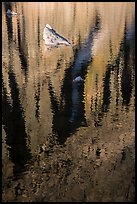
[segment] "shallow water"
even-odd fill
[[[73,162],[73,156],[79,154],[80,149],[84,148],[83,142],[89,137],[92,141],[98,145],[98,138],[104,139],[104,144],[114,142],[122,152],[124,148],[134,144],[134,134],[132,136],[132,140],[125,142],[122,147],[118,139],[120,137],[116,131],[116,126],[123,128],[121,134],[127,134],[126,122],[131,126],[134,132],[135,88],[135,9],[135,3],[95,3],[89,2],[77,3],[79,2],[49,3],[16,2],[14,3],[2,3],[2,166],[2,181],[3,188],[5,192],[9,192],[13,189],[9,197],[4,195],[3,199],[9,201],[18,199],[18,195],[15,192],[21,179],[27,187],[27,179],[32,172],[32,168],[37,169],[38,173],[43,167],[43,163],[48,160],[48,162],[55,161],[55,157],[60,153],[60,159],[69,154],[71,162],[77,164],[81,157]],[[43,30],[47,23],[53,27],[56,31],[70,42],[72,46],[60,46],[53,48],[45,46],[43,38]],[[10,17],[5,14],[8,9],[10,9],[20,14],[19,15]],[[80,75],[83,81],[75,83],[73,80]],[[27,199],[23,194],[18,194],[21,201]],[[56,196],[53,198],[47,196],[47,200],[59,200]],[[51,172],[50,179],[59,173]],[[77,194],[74,200],[79,201],[81,198]],[[96,156],[100,155],[100,149],[97,148]],[[113,151],[114,155],[118,154],[115,148]],[[100,135],[94,139],[93,134]],[[71,172],[76,171],[73,165]],[[85,200],[93,201],[90,197]],[[77,143],[82,136],[81,143]],[[46,196],[42,194],[41,199]],[[35,177],[39,178],[40,173]],[[89,132],[93,132],[90,137]],[[45,156],[41,156],[43,151]],[[54,179],[51,183],[55,184]],[[111,136],[111,133],[117,137]],[[95,197],[96,201],[100,199]],[[39,159],[36,158],[40,155]]]

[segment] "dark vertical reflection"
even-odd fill
[[[123,100],[122,105],[126,105],[127,110],[130,103],[131,97],[132,96],[133,80],[134,80],[132,62],[133,64],[135,63],[131,61],[131,51],[130,42],[128,42],[127,37],[127,32],[126,23],[125,26],[125,30],[123,38],[120,43],[120,50],[114,62],[113,60],[113,56],[111,42],[110,40],[110,60],[106,67],[106,71],[104,79],[103,92],[103,96],[101,110],[98,106],[98,97],[96,97],[95,102],[95,109],[94,118],[95,126],[100,126],[105,112],[106,114],[109,110],[110,103],[114,100],[111,100],[111,90],[110,88],[112,72],[114,74],[115,78],[115,90],[112,91],[116,91],[116,114],[114,120],[118,119],[117,118],[117,109],[119,104],[119,100],[120,94],[119,95],[120,85],[121,87],[122,96]],[[92,112],[92,108],[93,100],[91,97],[91,110]],[[121,83],[117,82],[121,77]],[[120,63],[122,65],[122,69],[120,65]]]
[[[12,6],[13,2],[3,2],[4,7],[5,9],[5,13],[8,9],[12,10]]]
[[[124,37],[122,45],[122,48],[121,48],[123,52],[123,59],[124,63],[123,64],[122,74],[121,78],[122,76],[121,82],[122,80],[121,84],[121,88],[123,101],[123,105],[126,105],[128,107],[129,105],[132,93],[132,74],[130,64],[130,46],[128,42],[127,41],[127,27],[125,22],[125,28]]]
[[[20,27],[21,27],[20,23],[20,19],[21,18],[17,17],[18,37],[18,41],[19,55],[21,63],[21,67],[24,72],[26,78],[28,70],[28,68],[27,57],[28,59],[27,47],[26,39],[25,35],[26,31],[25,26],[26,28],[25,24],[25,20],[23,15],[22,17],[23,18],[22,23],[22,41],[21,38],[21,31]],[[12,26],[13,28],[12,23],[12,16],[10,16],[10,17],[6,15],[6,20],[7,28],[8,38],[9,42],[12,42],[13,35]],[[8,9],[12,10],[12,4],[10,3],[6,4],[4,4],[5,12],[6,13]],[[15,8],[17,7],[15,1],[14,5],[15,3]],[[23,14],[23,9],[22,12]]]
[[[91,60],[91,49],[93,44],[93,40],[100,28],[100,18],[98,14],[97,13],[95,20],[95,24],[91,29],[87,38],[85,41],[84,45],[80,43],[79,47],[78,48],[74,50],[74,60],[66,71],[63,84],[61,90],[61,102],[58,101],[54,89],[50,80],[49,81],[49,90],[52,107],[53,113],[53,134],[56,136],[59,143],[62,144],[66,141],[67,137],[69,136],[76,131],[77,128],[82,126],[86,126],[85,112],[84,103],[84,81],[77,83],[73,82],[73,81],[77,76],[81,76],[84,80],[87,70],[87,67]]]
[[[20,17],[17,18],[17,25],[18,31],[17,29],[18,35],[18,43],[19,55],[21,63],[21,69],[22,69],[25,76],[25,80],[26,79],[28,71],[28,63],[27,58],[28,60],[28,54],[27,47],[26,38],[25,34],[26,36],[25,21],[24,16],[22,16],[22,40],[21,37],[21,28]],[[22,8],[22,12],[23,14],[23,10]]]
[[[40,23],[39,10],[38,11],[38,46],[40,49]]]
[[[37,88],[36,86],[37,90],[35,93],[36,109],[35,116],[39,122],[40,111],[39,109],[40,107],[40,103],[39,105],[40,101],[40,84],[39,82]]]
[[[98,105],[98,99],[99,101],[98,92],[98,86],[99,84],[98,75],[96,75],[96,82],[95,80],[96,86],[96,95],[95,99],[94,103],[95,101],[95,106],[94,119],[94,123],[95,127],[98,126],[102,125],[101,124],[102,116],[102,111],[100,111],[100,107]],[[92,112],[92,108],[93,100],[91,97],[91,110]]]
[[[4,4],[6,19],[7,29],[8,37],[8,41],[12,41],[13,33],[13,32],[12,29],[13,31],[12,24],[12,17],[8,17],[6,14],[6,13],[8,9],[12,10],[12,3],[9,2],[8,4],[6,3]]]
[[[110,97],[111,93],[110,88],[110,78],[111,70],[111,66],[112,65],[108,64],[106,70],[104,81],[104,86],[103,97],[102,112],[107,112],[109,108],[110,102]]]
[[[119,81],[118,83],[119,77],[119,72],[120,68],[119,67],[120,61],[120,57],[119,54],[115,62],[115,66],[114,73],[115,71],[115,76],[116,90],[116,107],[118,107],[119,103]]]
[[[114,88],[116,98],[115,105],[115,113],[113,119],[113,121],[117,121],[118,119],[120,104],[120,85],[119,81],[120,77],[120,53],[118,53],[118,55],[113,66],[114,72],[114,82],[115,88],[114,86],[115,90]]]
[[[75,22],[76,16],[76,2],[74,2],[73,17],[73,32],[75,29],[75,24],[76,20]],[[72,42],[74,45],[74,38],[73,36]]]
[[[103,88],[104,86],[103,93],[103,101],[102,108],[102,112],[108,112],[109,108],[111,95],[110,86],[110,82],[111,72],[113,68],[112,61],[113,57],[112,46],[111,39],[109,43],[110,57],[110,61],[107,65],[106,67],[106,71],[104,79],[104,84]]]
[[[96,78],[96,91],[95,106],[94,119],[94,123],[95,127],[103,125],[101,124],[104,114],[105,113],[109,111],[109,108],[111,100],[111,96],[110,83],[111,72],[113,69],[113,67],[111,63],[112,61],[113,52],[112,54],[112,48],[111,39],[109,43],[110,53],[110,59],[106,67],[106,70],[105,75],[103,81],[103,95],[102,104],[100,108],[98,102],[99,102],[99,98],[97,92],[98,94],[98,85],[99,83],[97,75]],[[91,110],[92,112],[92,108],[93,100],[91,97]]]
[[[61,110],[59,102],[57,99],[56,94],[52,85],[51,81],[48,82],[50,97],[51,103],[52,107],[51,107],[53,111],[53,122],[52,120],[53,126],[53,134],[56,138],[57,136],[57,141],[61,144],[63,144],[65,141],[66,140],[65,135],[67,135],[67,137],[70,131],[70,127],[68,121],[68,109],[66,113],[62,108]]]
[[[12,70],[9,74],[9,82],[11,86],[11,95],[13,102],[12,107],[10,106],[8,102],[7,93],[6,89],[2,78],[2,89],[3,93],[2,98],[2,120],[6,134],[6,143],[9,147],[9,153],[11,160],[14,164],[14,168],[13,170],[14,176],[18,176],[21,172],[25,170],[25,165],[31,158],[30,150],[29,149],[27,145],[27,140],[26,142],[27,135],[25,129],[25,122],[23,118],[23,111],[20,104],[19,95],[19,89],[18,91],[16,80]]]
[[[14,69],[13,64],[13,57],[12,42],[10,37],[10,33],[8,31],[8,43],[9,53],[7,53],[10,57],[9,56],[8,74],[8,78],[11,95],[12,102],[12,106],[9,105],[7,95],[7,91],[5,87],[4,80],[2,77],[2,92],[3,90],[2,99],[2,120],[5,132],[6,132],[6,143],[9,147],[9,155],[11,159],[11,160],[14,164],[14,166],[13,170],[14,176],[20,175],[21,172],[25,170],[25,164],[29,161],[31,157],[30,150],[27,145],[27,135],[25,129],[25,122],[23,116],[23,109],[20,102],[20,99],[18,86],[16,81],[16,77],[13,70]],[[9,31],[8,27],[9,25],[7,22],[7,30]]]

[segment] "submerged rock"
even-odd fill
[[[51,45],[55,46],[57,45],[61,45],[65,44],[66,45],[70,45],[70,41],[69,43],[68,40],[63,37],[56,32],[48,23],[44,29],[43,36],[44,41],[45,39],[45,45]]]

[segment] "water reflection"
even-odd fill
[[[129,65],[130,63],[131,58],[130,53],[131,53],[130,50],[131,48],[128,42],[127,37],[127,27],[125,23],[125,29],[123,41],[121,47],[121,55],[123,55],[123,63],[121,79],[122,82],[121,83],[122,96],[123,100],[123,105],[129,106],[132,94],[132,88],[133,84],[132,77],[132,71]]]
[[[3,96],[2,101],[3,99],[2,108],[2,116],[4,128],[7,137],[6,138],[6,144],[8,145],[9,155],[11,160],[14,164],[13,171],[14,176],[20,175],[21,172],[25,170],[25,165],[31,158],[30,150],[28,146],[26,141],[27,135],[25,129],[25,125],[21,104],[20,106],[19,94],[16,81],[14,74],[11,71],[9,74],[9,83],[12,84],[11,90],[12,102],[12,107],[8,102],[7,95],[5,86],[3,81],[2,79]]]
[[[9,149],[9,155],[11,160],[14,164],[13,171],[13,175],[15,176],[20,175],[21,172],[25,170],[25,165],[31,158],[30,150],[28,146],[27,145],[27,140],[26,142],[27,135],[25,129],[25,123],[23,115],[23,108],[21,107],[20,100],[18,85],[16,81],[16,77],[13,70],[13,63],[14,59],[13,58],[12,47],[13,33],[12,28],[13,30],[12,23],[12,18],[10,18],[6,17],[7,28],[8,38],[8,48],[9,53],[8,72],[8,80],[12,102],[11,105],[8,103],[7,92],[4,82],[4,80],[2,77],[3,99],[2,97],[3,102],[2,105],[3,109],[2,114],[4,128],[6,135],[6,144],[8,145]],[[6,11],[6,6],[5,9]]]
[[[55,135],[57,132],[57,137],[60,144],[64,143],[69,135],[73,133],[77,128],[81,126],[85,126],[86,124],[84,105],[84,96],[83,92],[84,90],[84,86],[83,82],[73,82],[73,81],[77,76],[81,76],[84,80],[86,73],[88,64],[90,63],[91,59],[92,52],[91,51],[93,44],[94,36],[98,34],[97,33],[100,28],[100,19],[98,15],[96,15],[95,21],[95,25],[93,25],[91,29],[87,38],[84,43],[80,44],[78,48],[74,50],[74,61],[70,63],[73,64],[67,69],[61,91],[61,98],[59,103],[56,98],[56,92],[55,94],[54,89],[52,86],[51,82],[49,82],[49,89],[51,100],[52,107],[54,115],[53,116],[53,131]]]
[[[7,165],[6,161],[11,161],[13,165],[10,169],[14,176],[22,176],[26,169],[27,164],[31,165],[31,161],[34,161],[43,145],[49,150],[54,153],[54,148],[62,148],[74,139],[76,134],[85,136],[87,131],[100,128],[105,129],[105,122],[115,126],[115,122],[119,121],[125,109],[129,115],[134,112],[135,94],[134,77],[135,73],[134,34],[134,5],[126,3],[113,4],[108,3],[107,7],[102,3],[98,3],[82,2],[82,8],[80,2],[57,3],[56,8],[54,2],[46,3],[13,2],[15,3],[2,3],[2,19],[3,17],[2,29],[2,121],[4,132],[4,152],[3,167]],[[61,47],[49,50],[46,50],[42,36],[44,27],[47,23],[54,27],[58,32],[72,43],[71,47]],[[6,14],[7,9],[10,9],[21,14],[10,18]],[[73,80],[80,75],[83,81],[74,84]],[[9,173],[5,171],[4,177],[5,185],[8,181],[9,177]],[[51,153],[50,157],[53,159]]]
[[[23,71],[25,76],[27,75],[28,71],[28,50],[26,41],[26,37],[25,32],[26,34],[26,29],[24,17],[21,18],[23,18],[22,20],[22,24],[21,26],[20,21],[20,20],[21,19],[17,18],[17,22],[18,36],[18,43],[19,55],[21,63],[21,68]],[[22,26],[22,32],[23,30],[22,37],[21,34],[21,29],[20,27]]]
[[[111,90],[112,76],[115,76],[114,82],[115,84],[116,97],[116,101],[115,106],[116,104],[116,110],[119,105],[120,105],[119,100],[120,100],[119,89],[121,89],[122,102],[122,106],[126,106],[127,110],[132,96],[132,88],[134,77],[134,73],[133,69],[131,72],[130,67],[134,66],[135,65],[131,64],[135,62],[129,63],[130,58],[131,60],[131,55],[130,48],[131,46],[127,40],[126,24],[125,26],[125,30],[123,38],[120,43],[120,50],[114,61],[112,54],[113,55],[111,47],[112,47],[111,42],[110,40],[110,60],[107,65],[105,75],[103,81],[103,92],[102,103],[100,107],[97,107],[98,102],[97,104],[98,97],[96,97],[95,108],[95,126],[100,126],[103,118],[104,113],[109,111],[112,95]],[[92,99],[91,107],[91,111],[93,111],[93,101]],[[96,86],[99,86],[97,85],[99,82],[98,83],[98,78],[97,76],[96,81]],[[122,85],[119,85],[119,80],[121,81],[120,84]],[[98,92],[97,87],[96,90]]]

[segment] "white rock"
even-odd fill
[[[80,77],[82,76],[80,76],[76,77],[73,81],[74,82],[80,82],[84,80]]]
[[[66,45],[70,45],[70,44],[67,39],[66,39],[60,35],[48,24],[47,23],[45,29],[44,27],[43,36],[44,41],[45,39],[45,44],[48,45],[56,46],[57,45],[61,45],[65,44]]]
[[[13,13],[9,8],[7,11],[7,15],[17,15],[17,13],[13,11]]]
[[[46,28],[52,29],[52,27],[48,24],[46,24]]]

